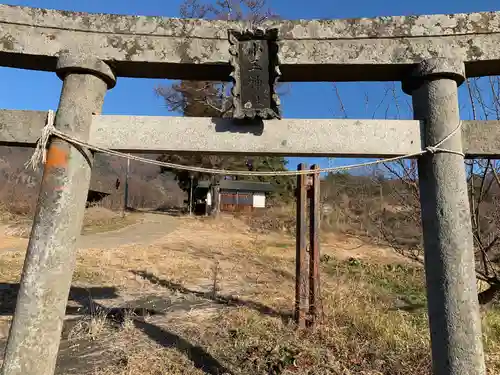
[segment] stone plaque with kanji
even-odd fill
[[[259,118],[263,119],[280,118],[279,101],[275,88],[279,73],[277,61],[276,31],[239,32],[231,31],[230,34],[233,75],[234,86],[232,91],[233,97],[233,118]]]

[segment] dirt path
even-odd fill
[[[112,248],[126,245],[141,244],[149,244],[169,234],[176,228],[177,224],[175,218],[162,214],[146,213],[136,214],[139,215],[138,222],[118,230],[85,235],[81,235],[77,243],[79,249],[102,248]],[[4,228],[0,228],[0,252],[17,251],[24,251],[27,247],[28,239],[20,238],[4,235]]]
[[[211,220],[179,218],[159,213],[139,212],[137,223],[119,230],[82,236],[77,246],[83,250],[77,268],[84,277],[76,278],[71,289],[57,363],[56,375],[157,374],[156,365],[163,373],[188,374],[227,374],[223,355],[218,359],[202,340],[202,332],[221,327],[213,324],[222,319],[245,321],[256,315],[281,319],[286,325],[292,315],[295,245],[293,237],[281,233],[257,234],[242,221],[228,217]],[[351,237],[330,234],[322,236],[321,254],[341,259],[353,257],[380,263],[399,261],[387,250]],[[4,348],[19,286],[15,281],[5,280],[0,286],[0,298],[3,302],[3,317],[0,310],[0,352]],[[343,279],[324,271],[323,277],[328,290],[335,289]],[[18,239],[0,237],[0,255],[3,248],[14,247],[12,240],[23,241]],[[226,336],[214,332],[214,342]],[[280,326],[275,320],[269,327]],[[347,291],[352,292],[347,285],[341,284]]]
[[[149,244],[169,234],[176,228],[177,224],[175,218],[163,214],[143,213],[137,223],[115,231],[106,232],[95,234],[81,236],[78,242],[78,249],[99,248],[111,248],[125,245],[140,244]]]
[[[140,244],[147,245],[156,242],[174,231],[179,224],[179,220],[171,216],[153,213],[135,213],[138,222],[117,230],[79,236],[78,246],[79,250],[92,249],[112,249],[124,246]],[[105,367],[116,355],[113,344],[108,342],[113,336],[108,336],[108,341],[101,339],[95,342],[86,337],[79,340],[68,340],[66,331],[62,338],[56,373],[60,375],[85,374],[101,365]],[[140,296],[126,296],[133,301],[124,300],[124,296],[115,295],[116,291],[113,290],[113,296],[102,296],[104,300],[98,302],[105,304],[118,305],[117,311],[149,308],[150,303],[159,311],[175,310],[188,311],[193,308],[192,304],[180,299],[174,300],[169,294],[161,298],[147,295],[143,302]],[[9,317],[14,311],[15,294],[17,294],[18,284],[0,283],[0,298],[4,304],[0,313],[2,320],[0,324],[0,352],[4,351],[9,325]],[[0,253],[19,251],[23,251],[27,248],[28,240],[5,235],[0,227]],[[65,319],[65,330],[70,331],[75,324],[86,323],[85,317],[88,312],[79,311],[68,314]],[[88,300],[87,292],[93,287],[84,288],[72,287],[72,296],[81,301],[77,303],[70,300],[68,309],[71,310]],[[4,303],[9,295],[9,307]],[[114,288],[99,287],[93,289],[115,289]],[[0,366],[3,361],[0,357]],[[110,297],[109,301],[104,297]]]

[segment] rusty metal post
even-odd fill
[[[319,262],[320,252],[319,248],[320,214],[320,175],[318,171],[312,175],[312,184],[309,191],[310,210],[309,221],[310,219],[309,241],[310,245],[309,250],[309,305],[309,312],[311,327],[315,327],[317,323],[320,300],[319,285],[320,280],[319,269]],[[318,170],[320,166],[314,165],[311,168],[312,171]]]
[[[440,147],[454,152],[443,152],[429,153],[420,157],[418,163],[423,231],[426,279],[433,368],[433,375],[484,375],[485,370],[480,317],[477,294],[472,229],[462,145],[461,131],[458,131]],[[405,92],[412,95],[414,118],[422,121],[422,126],[424,146],[433,146],[457,129],[460,122],[457,86],[465,80],[465,66],[461,60],[435,58],[424,61],[417,65],[412,77],[402,86]]]
[[[55,139],[50,143],[33,224],[22,274],[15,312],[7,344],[1,375],[50,375],[54,373],[65,311],[76,257],[76,241],[80,234],[88,190],[90,182],[92,155],[87,150],[79,149],[60,139]],[[115,85],[114,74],[108,65],[97,59],[64,55],[59,58],[57,66],[57,74],[64,81],[58,109],[55,119],[55,127],[84,141],[89,137],[93,113],[100,113],[106,91]]]
[[[296,322],[300,328],[306,328],[306,317],[308,309],[308,270],[306,246],[306,217],[307,195],[307,174],[302,174],[297,176],[297,182],[296,199],[297,202],[296,213],[296,291],[295,312]],[[304,170],[308,167],[302,163],[298,165],[298,170]]]

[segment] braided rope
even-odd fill
[[[137,161],[166,168],[211,174],[243,176],[294,176],[315,173],[329,173],[371,166],[383,163],[392,162],[423,155],[427,153],[448,153],[458,155],[465,157],[464,153],[440,147],[441,145],[452,137],[461,129],[462,121],[460,121],[456,128],[443,139],[433,146],[429,146],[420,151],[396,157],[380,159],[373,161],[348,165],[344,166],[315,169],[313,173],[311,170],[283,171],[253,171],[231,170],[190,166],[149,159],[138,156],[104,148],[79,140],[66,134],[55,128],[54,123],[54,113],[50,110],[47,118],[47,122],[37,143],[35,151],[30,160],[24,165],[27,167],[31,166],[34,170],[41,162],[45,163],[46,159],[46,150],[50,136],[55,136],[68,142],[94,151],[109,155]]]

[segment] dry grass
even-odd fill
[[[83,223],[82,234],[99,233],[117,230],[133,224],[137,221],[136,215],[128,215],[122,216],[121,214],[99,206],[95,206],[93,207],[89,207],[85,212],[84,221]]]
[[[82,230],[82,234],[86,235],[118,230],[133,224],[137,222],[137,215],[129,214],[122,216],[121,214],[99,206],[94,206],[86,209],[84,219]],[[24,214],[11,209],[4,206],[0,206],[0,224],[6,225],[5,234],[8,236],[28,239],[31,231],[32,223],[32,217],[28,214]]]
[[[402,259],[399,265],[388,263],[383,254],[367,249],[369,262],[335,259],[335,250],[330,246],[326,252],[332,258],[324,257],[322,286],[324,317],[324,325],[315,333],[297,332],[288,322],[272,313],[266,314],[251,304],[221,309],[215,316],[209,315],[193,324],[187,319],[168,326],[179,335],[203,347],[204,351],[218,360],[220,366],[242,374],[284,374],[288,373],[309,374],[427,374],[429,370],[429,343],[422,269]],[[255,235],[239,221],[222,218],[218,220],[185,220],[181,229],[166,240],[162,247],[163,255],[150,248],[146,254],[140,254],[141,265],[160,278],[168,278],[191,289],[208,290],[213,276],[214,263],[218,265],[218,287],[220,295],[228,294],[241,300],[255,302],[285,316],[292,311],[293,292],[294,250],[292,238],[277,234]],[[157,368],[163,368],[166,374],[196,373],[192,366],[177,356],[182,349],[154,347],[163,354],[154,354],[153,369],[137,369],[133,360],[127,361],[127,367],[112,369],[116,374],[154,374]],[[500,372],[500,364],[496,354],[500,348],[497,312],[489,312],[484,319],[488,366],[492,374]]]
[[[240,217],[255,231],[261,233],[280,232],[295,235],[296,217],[295,205],[291,205],[279,206],[270,208],[265,210],[258,210],[249,215],[245,214]]]
[[[15,206],[0,202],[0,224],[10,224],[23,222],[29,219],[29,210],[25,210],[21,207],[19,205]]]
[[[7,252],[1,254],[0,259],[0,283],[12,283],[19,282],[21,272],[25,254],[21,252]]]
[[[68,338],[70,340],[75,340],[84,338],[88,338],[91,340],[96,340],[104,334],[108,333],[107,311],[104,309],[99,309],[101,310],[94,311],[77,322],[73,328],[70,332]]]
[[[121,296],[163,294],[165,299],[183,298],[192,301],[210,301],[212,306],[144,318],[130,315],[111,328],[106,315],[92,314],[73,329],[73,337],[96,342],[109,342],[112,348],[114,361],[105,366],[100,365],[92,374],[139,375],[222,374],[226,371],[233,374],[367,374],[415,375],[428,374],[430,361],[425,297],[422,268],[375,246],[357,246],[358,240],[341,240],[334,236],[325,237],[322,249],[322,296],[324,319],[320,329],[314,332],[298,332],[288,320],[293,308],[294,292],[294,238],[281,233],[271,232],[256,234],[242,221],[223,216],[219,219],[179,218],[178,230],[154,244],[146,247],[130,246],[104,251],[96,249],[79,252],[74,285],[103,285],[117,287]],[[500,315],[499,310],[491,310],[484,314],[484,337],[489,374],[500,374]],[[5,268],[20,270],[21,255],[5,254],[0,257],[3,266],[0,270],[1,281],[15,281]]]

